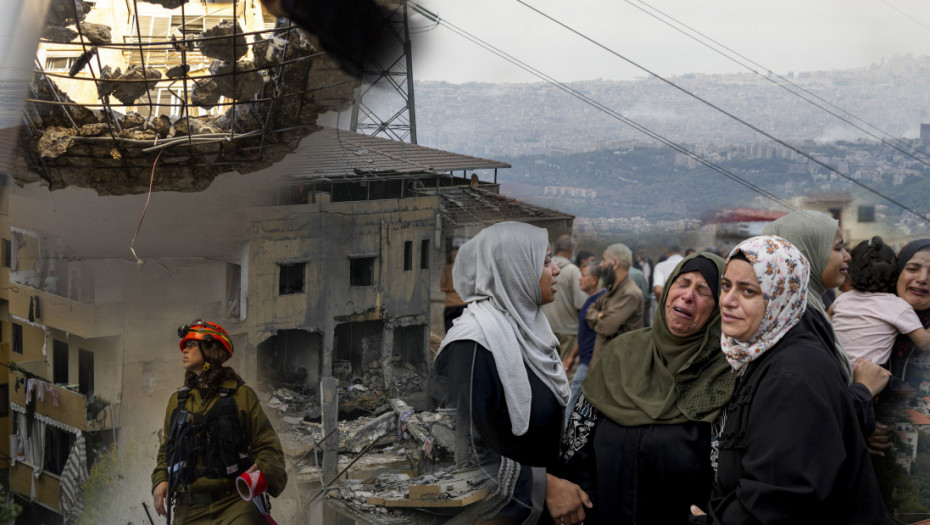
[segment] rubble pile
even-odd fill
[[[176,60],[181,58],[180,48],[196,48],[213,62],[207,67],[184,63],[160,70],[156,65],[105,64],[95,76],[96,62],[74,68],[75,79],[65,84],[62,76],[37,72],[34,78],[22,138],[24,161],[30,170],[16,175],[19,183],[45,180],[51,190],[72,186],[94,188],[101,196],[147,192],[155,158],[161,153],[153,189],[164,191],[202,191],[221,173],[231,171],[246,173],[268,167],[296,148],[300,138],[319,129],[315,124],[318,114],[350,104],[357,81],[329,66],[329,59],[319,54],[313,37],[301,29],[283,28],[248,37],[239,22],[224,21],[185,42],[166,40],[163,45]],[[77,34],[83,35],[84,45],[94,44],[99,58],[114,57],[97,52],[109,48],[112,38],[111,27],[84,21],[94,4],[69,0],[52,0],[43,37],[46,41],[82,47]],[[94,82],[96,100],[76,100],[77,94],[65,92],[77,82]],[[145,0],[169,8],[179,7],[185,0]],[[152,95],[158,87],[167,89],[169,102]],[[184,102],[185,85],[191,104]],[[126,110],[128,105],[145,114]]]
[[[350,479],[340,482],[338,489],[328,491],[328,498],[364,515],[378,515],[412,519],[419,523],[423,523],[424,514],[416,509],[429,509],[429,515],[439,518],[444,516],[441,522],[487,496],[492,489],[490,478],[477,468],[457,470],[451,468],[412,478],[402,473],[384,473],[367,480]]]
[[[344,419],[340,416],[336,432],[338,436],[338,453],[346,456],[344,460],[340,456],[340,463],[348,464],[350,456],[356,456],[363,453],[374,460],[360,463],[359,468],[370,467],[373,463],[381,466],[398,464],[409,470],[411,460],[419,461],[421,457],[433,459],[451,457],[454,450],[454,412],[443,410],[435,412],[418,412],[401,399],[382,400],[382,405],[369,416],[362,416],[352,419]],[[296,465],[297,471],[304,476],[319,476],[319,467],[322,455],[322,443],[325,437],[321,422],[298,416],[283,416],[277,426],[285,452]],[[265,406],[275,410],[276,394]]]

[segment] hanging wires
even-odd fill
[[[566,84],[540,71],[473,35],[424,8],[415,2],[409,2],[410,7],[427,18],[443,26],[466,39],[516,66],[530,73],[553,86],[598,110],[646,135],[660,143],[690,158],[747,188],[791,210],[796,210],[797,208],[765,189],[735,174],[719,165],[627,117]]]
[[[842,172],[804,151],[769,133],[702,97],[673,82],[581,32],[540,10],[528,4],[523,0],[515,0],[520,4],[569,31],[588,41],[629,64],[645,72],[651,76],[758,133],[784,147],[873,194],[930,223],[930,219],[924,214],[915,210]]]
[[[751,59],[643,0],[623,0],[628,4],[729,60],[739,65],[759,77],[803,100],[862,132],[918,162],[930,167],[930,162],[915,155],[927,157],[925,153],[894,137],[879,127],[864,120],[785,77],[773,72],[768,68]],[[773,78],[760,72],[760,70],[769,71]]]

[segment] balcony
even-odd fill
[[[49,383],[58,393],[58,402],[56,407],[53,392],[46,392],[43,400],[35,400],[35,415],[46,417],[83,431],[98,431],[112,428],[112,406],[107,406],[90,414],[86,406],[87,402],[85,395]],[[10,388],[10,402],[21,407],[26,407],[26,390],[24,384],[17,388]],[[14,384],[25,378],[25,375],[17,372],[11,372],[10,383]]]
[[[36,498],[35,502],[55,512],[60,514],[60,476],[43,471],[42,475],[35,481],[35,490]],[[33,478],[33,467],[18,461],[10,470],[9,477],[10,489],[28,499],[31,495]]]

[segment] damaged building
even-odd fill
[[[254,387],[281,434],[294,480],[279,500],[275,516],[308,518],[308,494],[320,487],[323,432],[321,383],[331,384],[338,395],[338,469],[351,478],[382,474],[385,469],[421,471],[446,479],[433,462],[437,453],[451,453],[449,414],[433,410],[423,391],[431,360],[431,344],[442,335],[438,278],[453,244],[500,220],[523,220],[549,229],[551,239],[570,232],[573,217],[500,196],[496,172],[509,164],[317,126],[318,116],[351,103],[358,80],[343,74],[309,34],[263,13],[260,1],[50,1],[20,128],[0,129],[0,361],[11,364],[7,383],[0,382],[0,430],[15,438],[0,442],[0,468],[9,471],[9,486],[34,522],[59,523],[73,516],[83,475],[64,476],[63,465],[82,442],[87,449],[82,464],[88,470],[109,445],[116,445],[123,463],[134,468],[108,495],[105,522],[146,522],[141,503],[152,498],[148,475],[159,440],[166,401],[182,382],[175,326],[200,318],[217,321],[229,331],[236,350],[229,363]]]
[[[4,283],[0,296],[6,319],[2,325],[3,354],[33,377],[69,391],[95,412],[95,447],[115,440],[123,453],[139,455],[146,468],[156,448],[165,401],[182,381],[174,326],[201,317],[217,321],[230,331],[236,350],[230,362],[259,393],[289,447],[289,462],[297,469],[310,441],[299,436],[319,421],[321,378],[335,378],[340,392],[340,418],[377,417],[392,398],[403,399],[418,411],[427,408],[422,392],[430,361],[431,298],[451,240],[501,220],[528,220],[549,228],[552,238],[570,231],[572,217],[498,196],[498,185],[472,180],[471,171],[508,168],[508,164],[326,128],[305,138],[296,151],[274,167],[247,175],[223,174],[204,192],[155,192],[139,228],[132,253],[130,247],[147,195],[100,196],[88,189],[68,188],[52,192],[38,183],[19,186],[6,174],[0,201]],[[12,467],[31,474],[11,476],[11,490],[30,501],[34,479],[45,509],[60,515],[60,480],[52,467],[33,479],[28,461]],[[115,497],[123,511],[139,518],[150,490],[145,473],[126,481]],[[36,412],[80,430],[81,426],[57,419],[47,396],[36,405]],[[295,482],[284,497],[297,499],[301,484]],[[12,391],[11,403],[22,407],[22,394]]]
[[[94,188],[100,195],[140,193],[149,190],[200,191],[208,187],[216,175],[230,170],[245,173],[268,167],[294,149],[301,138],[317,130],[317,116],[350,104],[359,81],[343,73],[312,35],[266,13],[258,1],[191,2],[187,1],[49,0],[48,15],[36,55],[36,67],[26,101],[16,176],[18,182],[45,181],[52,190],[69,186]],[[156,159],[160,167],[158,180],[150,180]]]

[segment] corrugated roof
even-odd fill
[[[522,222],[532,222],[533,220],[574,219],[572,215],[534,205],[472,186],[443,187],[439,190],[440,202],[440,208],[443,220],[456,225],[485,224],[490,224],[506,220],[518,220]]]
[[[448,172],[466,170],[510,168],[510,164],[377,137],[329,128],[325,128],[305,138],[294,154],[288,155],[277,167],[290,173],[289,178],[297,179],[306,178],[350,176],[362,173],[396,172],[403,173],[428,172]]]

